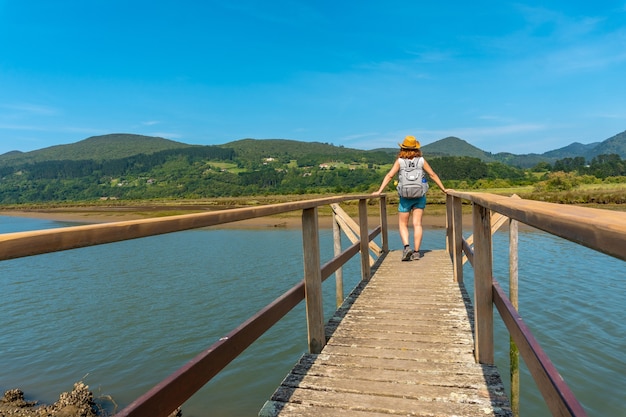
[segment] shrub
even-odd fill
[[[580,180],[578,176],[574,173],[570,172],[566,173],[561,171],[558,172],[550,173],[545,181],[541,181],[535,185],[535,191],[541,192],[544,191],[569,191],[571,190],[580,184]]]

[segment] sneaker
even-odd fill
[[[413,250],[409,247],[408,247],[404,249],[402,257],[402,261],[408,261],[412,260]]]
[[[411,256],[411,260],[417,260],[421,259],[421,255],[419,251],[414,251]]]

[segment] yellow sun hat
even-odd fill
[[[417,139],[413,136],[410,135],[406,136],[402,144],[398,145],[403,149],[415,150],[420,148],[420,142],[416,140]]]

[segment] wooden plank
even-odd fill
[[[352,244],[359,242],[360,240],[359,236],[355,233],[353,231],[350,226],[346,223],[345,219],[335,213],[336,218],[336,222],[349,240]],[[370,254],[369,257],[370,265],[373,265],[375,261],[373,257]]]
[[[303,356],[258,415],[265,417],[286,416],[381,416],[398,415],[425,416],[510,416],[510,409],[500,377],[495,366],[476,363],[473,353],[472,323],[473,313],[466,291],[454,281],[449,254],[443,250],[425,252],[421,261],[401,262],[401,251],[390,251],[375,268],[369,281],[361,282],[327,325],[328,342],[320,354]]]
[[[360,225],[355,221],[337,204],[331,204],[330,206],[335,214],[341,221],[342,228],[347,236],[350,231],[350,234],[358,239],[360,235]],[[378,256],[382,253],[382,249],[374,242],[369,242],[369,249],[373,252]],[[351,240],[353,243],[357,240]]]

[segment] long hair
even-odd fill
[[[398,158],[408,159],[412,159],[416,157],[421,157],[422,155],[421,149],[403,149],[401,148],[398,154]]]

